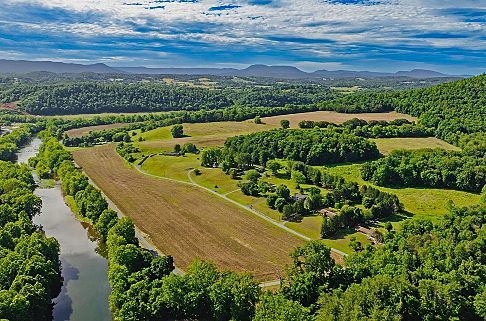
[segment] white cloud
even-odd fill
[[[244,1],[226,2],[242,6],[231,10],[209,11],[211,7],[221,5],[218,0],[202,0],[195,3],[179,2],[155,3],[151,0],[35,0],[0,0],[8,4],[37,4],[53,8],[61,8],[79,13],[93,12],[107,16],[101,21],[62,23],[57,22],[47,23],[4,21],[0,23],[15,24],[23,28],[62,34],[66,33],[83,38],[96,37],[125,37],[151,39],[155,41],[191,41],[213,46],[251,48],[257,51],[289,49],[304,56],[308,55],[318,59],[330,59],[344,55],[350,57],[359,55],[355,50],[360,46],[372,46],[390,48],[399,51],[401,46],[444,49],[449,48],[460,48],[464,50],[486,50],[486,29],[483,22],[467,22],[459,16],[450,14],[446,15],[440,10],[451,8],[474,6],[475,10],[486,9],[486,1],[462,0],[405,0],[381,1],[379,5],[352,5],[320,0],[281,0],[273,6],[249,5]],[[156,5],[164,5],[164,9],[148,10],[144,8]],[[142,3],[142,5],[126,5],[126,3]],[[422,38],[420,34],[433,34]]]

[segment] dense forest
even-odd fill
[[[387,156],[376,161],[364,164],[361,169],[363,179],[368,180],[378,185],[384,186],[407,187],[425,187],[457,189],[479,193],[486,184],[486,158],[481,158],[474,155],[468,155],[463,152],[457,152],[447,151],[440,149],[422,149],[424,150],[411,151],[399,150],[393,151]]]
[[[43,115],[52,115],[115,112],[141,112],[183,110],[220,109],[233,106],[260,107],[279,107],[287,105],[306,105],[338,97],[338,93],[326,87],[302,84],[296,85],[281,85],[277,84],[267,87],[229,88],[205,88],[157,83],[128,83],[75,82],[64,84],[51,84],[47,85],[31,84],[12,86],[0,90],[0,102],[18,102],[18,106],[22,110],[32,114]]]
[[[375,78],[364,81],[355,79],[335,79],[289,80],[276,81],[275,79],[248,77],[171,75],[153,75],[121,74],[117,75],[88,73],[74,74],[55,74],[42,72],[20,75],[0,75],[0,103],[16,102],[21,110],[32,114],[45,115],[79,114],[109,112],[139,112],[181,110],[217,109],[235,106],[258,107],[280,107],[290,104],[297,105],[327,102],[345,96],[342,92],[354,91],[363,92],[378,91],[387,93],[391,89],[404,89],[431,86],[451,79],[441,78],[418,81],[407,78]]]
[[[41,228],[32,224],[32,217],[40,214],[41,206],[41,199],[33,193],[35,185],[30,168],[25,165],[18,165],[0,160],[0,318],[15,321],[27,321],[34,320],[47,321],[52,319],[52,305],[51,300],[59,294],[62,282],[61,277],[61,264],[59,258],[60,247],[56,239],[46,237]]]
[[[322,130],[279,129],[268,131],[233,137],[226,140],[223,153],[224,161],[231,163],[236,163],[236,166],[231,165],[230,167],[244,167],[255,165],[265,165],[267,161],[276,158],[289,159],[303,162],[309,165],[319,165],[346,162],[351,162],[375,159],[380,155],[375,143],[355,135],[337,131],[331,128]]]

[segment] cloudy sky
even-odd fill
[[[42,0],[0,0],[0,58],[9,59],[49,60],[84,63],[101,62],[116,66],[185,67],[200,66],[223,67],[244,67],[250,64],[293,65],[305,70],[327,69],[332,70],[341,69],[391,71],[416,68],[424,68],[459,74],[477,74],[486,72],[486,0],[245,0]]]

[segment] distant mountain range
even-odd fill
[[[43,71],[55,73],[82,73],[86,72],[116,74],[130,73],[135,74],[162,74],[185,75],[204,75],[227,76],[254,77],[266,77],[284,79],[296,79],[343,78],[372,78],[395,77],[405,77],[417,79],[435,78],[442,77],[458,77],[453,75],[449,75],[429,70],[420,69],[416,69],[409,71],[400,71],[392,73],[361,71],[336,70],[338,71],[318,70],[314,72],[305,72],[293,66],[280,66],[252,65],[244,69],[226,68],[158,68],[136,67],[111,67],[102,63],[85,65],[80,64],[45,61],[5,60],[0,59],[0,73],[25,73]]]

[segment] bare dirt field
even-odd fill
[[[262,123],[279,126],[282,119],[288,119],[292,128],[298,128],[298,123],[303,120],[322,121],[326,121],[339,124],[351,119],[356,118],[362,119],[367,121],[374,120],[381,120],[390,121],[396,119],[407,119],[411,121],[416,121],[417,119],[409,115],[394,112],[380,113],[363,113],[355,114],[341,113],[330,111],[315,111],[317,112],[300,113],[296,114],[282,115],[262,118]]]
[[[272,280],[281,275],[284,265],[289,262],[289,253],[297,246],[303,244],[302,240],[239,208],[193,186],[147,176],[130,169],[116,153],[112,144],[104,146],[74,151],[73,155],[76,162],[117,206],[121,211],[133,219],[138,228],[149,235],[155,246],[162,252],[173,256],[178,267],[184,270],[190,262],[197,257],[214,261],[220,268],[238,271],[249,271],[259,280]]]
[[[84,127],[73,129],[66,131],[66,133],[69,137],[73,138],[77,137],[81,137],[87,134],[92,131],[97,131],[111,129],[124,127],[129,125],[131,124],[125,123],[115,123],[113,124],[101,125]]]

